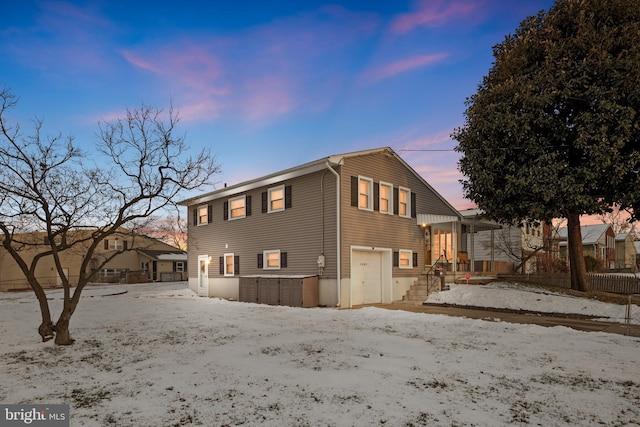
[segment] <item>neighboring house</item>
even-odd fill
[[[608,269],[615,268],[616,262],[616,237],[612,227],[608,224],[591,225],[581,226],[582,243],[584,256],[590,256],[602,262],[603,268]],[[568,262],[567,240],[568,236],[567,227],[559,229],[559,234],[561,241],[559,244],[561,258]]]
[[[401,299],[408,289],[442,253],[451,255],[457,251],[461,218],[457,211],[397,154],[389,147],[331,156],[186,200],[180,203],[188,208],[188,231],[189,287],[200,295],[239,299],[242,278],[284,279],[306,277],[317,277],[319,305],[348,307],[361,304],[387,302]]]
[[[639,270],[640,270],[640,241],[634,241],[634,246],[636,253],[636,269]]]
[[[138,235],[134,238],[124,233],[110,236],[96,252],[88,267],[94,271],[103,259],[117,251],[123,251],[103,266],[92,281],[97,282],[118,282],[127,280],[131,282],[146,281],[186,280],[187,260],[186,252],[155,239]],[[24,275],[12,257],[0,245],[0,291],[25,289],[29,287]],[[36,271],[36,276],[44,287],[57,287],[61,285],[61,281],[54,264],[53,259],[50,255],[39,261]],[[73,286],[85,253],[79,248],[61,253],[61,258],[63,268]],[[23,256],[29,265],[34,255],[39,252],[36,246],[26,246],[23,250]],[[32,233],[24,236],[34,242],[41,241],[45,243],[46,235],[42,233]],[[43,250],[47,248],[43,244]]]
[[[482,210],[476,209],[470,209],[459,212],[469,225],[475,220],[484,222],[485,227],[472,231],[467,225],[467,247],[474,265],[474,271],[482,271],[489,270],[498,273],[512,273],[516,270],[523,273],[537,273],[538,267],[549,254],[549,235],[551,228],[541,223],[537,225],[526,224],[521,227],[516,225],[500,224],[487,218]],[[486,226],[493,223],[494,227]]]
[[[638,253],[633,240],[633,234],[629,233],[622,233],[615,236],[615,268],[623,268],[621,269],[635,268],[637,264],[637,253]]]

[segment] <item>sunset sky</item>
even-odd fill
[[[46,133],[74,134],[77,142],[88,147],[95,141],[98,120],[120,117],[125,109],[147,104],[165,109],[171,103],[180,111],[181,127],[192,149],[209,146],[223,169],[217,180],[230,185],[330,155],[390,145],[456,208],[463,209],[473,205],[463,198],[457,168],[458,154],[452,151],[456,144],[449,136],[454,128],[462,124],[465,98],[473,94],[492,63],[492,47],[515,29],[524,18],[554,4],[549,0],[475,0],[267,1],[39,1],[23,0],[4,3],[0,17],[0,87],[7,86],[21,99],[12,116],[27,131],[33,118],[44,119]]]

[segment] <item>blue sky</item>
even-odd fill
[[[180,111],[180,127],[194,151],[207,145],[216,155],[223,171],[215,180],[230,185],[330,155],[385,146],[390,146],[459,210],[473,205],[463,199],[457,168],[458,154],[450,150],[457,144],[448,137],[454,128],[463,124],[464,100],[473,93],[492,64],[492,47],[515,29],[524,18],[553,5],[551,0],[499,0],[243,1],[39,1],[21,0],[4,4],[0,21],[0,86],[9,86],[21,101],[12,115],[26,130],[35,116],[44,120],[47,133],[73,134],[78,143],[88,147],[95,142],[98,120],[121,117],[125,108],[135,108],[143,103],[165,109],[172,103]]]

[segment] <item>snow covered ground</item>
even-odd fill
[[[0,403],[69,403],[72,425],[157,426],[183,425],[350,426],[387,425],[391,426],[610,425],[640,425],[640,339],[596,332],[581,332],[562,327],[549,328],[370,308],[357,310],[307,309],[265,306],[195,297],[182,283],[94,287],[87,290],[71,323],[74,346],[60,347],[38,341],[39,309],[32,294],[0,294]],[[469,288],[459,285],[433,298],[469,299],[469,293],[485,289],[484,299],[496,301],[504,293],[508,301],[521,300],[531,309],[532,300],[564,310],[590,310],[585,301],[521,289],[513,292],[502,285]],[[599,308],[596,315],[610,317],[619,307]],[[60,309],[60,291],[51,291],[52,305]]]
[[[507,309],[535,311],[545,313],[562,313],[581,314],[595,316],[604,321],[626,323],[626,305],[615,305],[561,293],[553,292],[543,288],[511,283],[493,282],[483,286],[473,285],[462,285],[450,284],[450,291],[436,293],[429,296],[427,303],[438,303],[484,307],[507,308]],[[631,323],[640,325],[640,306],[632,305]]]

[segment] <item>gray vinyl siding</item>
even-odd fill
[[[341,169],[342,181],[341,193],[342,215],[342,277],[350,277],[350,249],[352,245],[371,247],[390,248],[394,251],[401,249],[411,250],[418,255],[418,267],[407,269],[393,268],[393,277],[409,277],[418,275],[423,270],[425,250],[423,230],[419,227],[415,218],[384,214],[377,211],[367,211],[351,205],[351,176],[361,176],[369,178],[376,182],[382,181],[392,184],[395,188],[404,187],[416,194],[416,207],[417,213],[448,215],[458,214],[417,176],[395,157],[381,152],[377,153],[346,157]]]
[[[511,251],[516,251],[518,254],[522,249],[522,229],[516,226],[506,226],[502,229],[493,231],[494,237],[494,244],[493,257],[494,261],[514,262],[515,260],[507,254],[510,250],[506,245],[506,241],[510,241]],[[487,230],[478,232],[473,236],[473,257],[475,261],[487,261],[491,260],[491,237],[492,231]],[[467,233],[467,245],[470,258],[471,256],[471,235]]]
[[[197,226],[193,224],[193,210],[202,204],[189,206],[189,277],[197,277],[197,255],[210,255],[209,278],[221,277],[219,270],[219,257],[226,253],[232,253],[240,258],[240,275],[266,274],[307,275],[318,275],[317,258],[323,252],[327,261],[322,278],[336,278],[336,177],[329,171],[322,171],[208,202],[212,207],[212,218],[209,224]],[[283,211],[271,213],[262,213],[262,193],[280,185],[291,186],[292,206]],[[224,220],[224,202],[241,195],[251,196],[251,215],[240,219]],[[279,270],[266,270],[258,267],[256,256],[266,250],[279,250],[287,253],[287,267]]]

